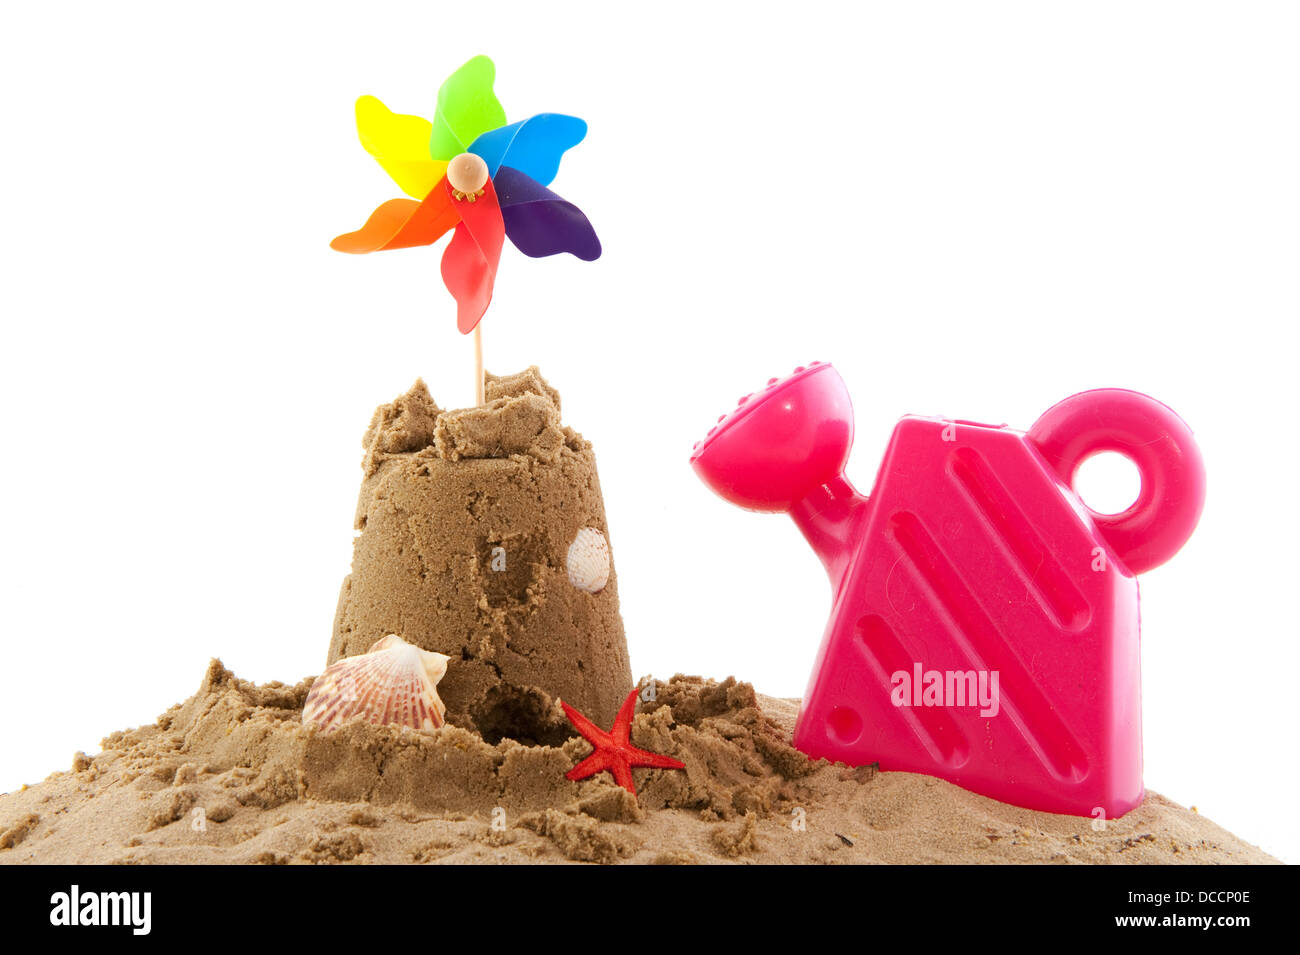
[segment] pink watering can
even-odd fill
[[[814,363],[746,398],[697,445],[690,462],[717,494],[747,509],[790,513],[831,576],[834,603],[794,733],[794,745],[811,757],[934,775],[995,799],[1038,810],[1114,819],[1143,799],[1138,581],[1135,577],[1172,557],[1193,532],[1203,505],[1206,476],[1189,427],[1168,407],[1135,391],[1104,389],[1080,393],[1053,406],[1026,432],[966,421],[905,416],[895,428],[870,497],[858,493],[842,473],[854,438],[852,406],[844,382],[830,364]],[[1081,461],[1105,450],[1119,452],[1134,461],[1142,477],[1139,498],[1121,514],[1103,515],[1090,510],[1069,486]]]

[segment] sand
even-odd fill
[[[929,777],[808,761],[788,744],[799,703],[757,695],[747,683],[680,677],[645,689],[631,737],[635,745],[674,756],[686,763],[686,771],[635,770],[639,800],[601,776],[573,784],[562,775],[591,749],[576,735],[533,746],[506,739],[493,744],[458,726],[426,733],[355,723],[329,735],[301,724],[301,706],[312,681],[259,686],[240,680],[214,660],[195,696],[171,708],[153,725],[110,734],[98,755],[75,754],[70,770],[0,798],[0,863],[483,863],[1119,863],[1270,863],[1278,861],[1199,815],[1152,792],[1138,809],[1097,831],[1090,820],[1013,808]]]
[[[599,591],[577,587],[569,573],[568,552],[581,531],[608,547],[609,533],[591,444],[560,422],[561,398],[534,367],[510,376],[487,375],[485,406],[445,412],[436,405],[423,381],[375,412],[365,438],[352,570],[343,583],[327,662],[363,653],[377,640],[393,632],[423,649],[447,654],[453,659],[438,689],[450,722],[494,742],[506,736],[536,742],[555,742],[565,731],[546,716],[559,696],[606,726],[633,685],[612,560]]]

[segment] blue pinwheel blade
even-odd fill
[[[601,244],[586,216],[574,205],[558,196],[527,175],[509,166],[501,166],[493,181],[503,217],[506,235],[519,250],[530,257],[541,257],[568,252],[583,260],[590,261],[600,257]]]
[[[500,167],[508,166],[522,172],[544,186],[549,185],[556,176],[563,153],[583,140],[587,131],[587,124],[579,118],[556,113],[545,113],[480,134],[468,149],[482,158],[488,167],[489,175],[495,177]]]

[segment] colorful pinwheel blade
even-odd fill
[[[461,221],[457,226],[440,264],[444,284],[458,303],[457,318],[458,329],[464,334],[470,333],[480,321],[491,301],[494,283],[505,234],[502,212],[491,179],[484,186],[484,194],[475,201],[453,200]]]
[[[416,200],[423,200],[443,175],[447,164],[445,160],[435,160],[430,156],[429,144],[433,126],[429,121],[417,116],[393,113],[375,96],[361,96],[356,103],[355,110],[358,135],[364,149],[375,158],[401,189]]]
[[[448,77],[439,90],[436,111],[428,144],[428,153],[433,159],[449,160],[466,151],[471,143],[484,132],[506,125],[506,113],[492,90],[496,68],[488,57],[480,55],[472,58]]]
[[[457,224],[459,218],[453,200],[441,181],[433,188],[422,202],[406,199],[394,199],[384,203],[375,210],[362,228],[354,232],[338,236],[330,244],[337,251],[358,254],[432,244]]]
[[[532,257],[543,257],[566,251],[589,262],[601,256],[601,245],[588,219],[575,205],[563,199],[520,171],[508,166],[501,166],[494,180],[506,234],[520,251]]]
[[[484,159],[492,177],[504,165],[519,170],[544,186],[549,185],[557,174],[563,153],[584,140],[588,125],[580,118],[554,113],[542,113],[525,120],[482,133],[467,149]]]

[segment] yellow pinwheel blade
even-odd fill
[[[404,192],[416,199],[423,200],[445,173],[447,161],[432,159],[429,145],[433,127],[429,121],[417,116],[393,113],[375,96],[362,96],[356,102],[356,119],[358,135],[365,150],[373,156]]]

